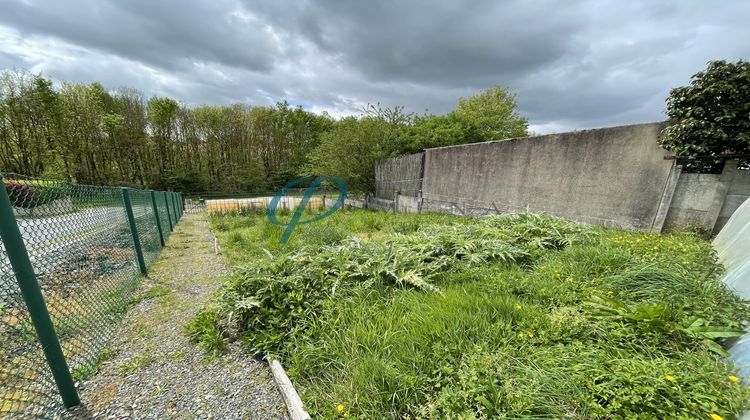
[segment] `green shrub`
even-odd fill
[[[282,360],[314,417],[459,418],[538,417],[615,418],[707,418],[712,414],[731,417],[748,407],[748,388],[735,382],[731,367],[720,357],[722,340],[737,335],[748,318],[748,308],[718,281],[722,270],[710,245],[694,235],[635,234],[588,227],[549,216],[522,214],[471,219],[437,215],[410,215],[361,211],[342,211],[320,223],[302,226],[284,248],[277,244],[281,229],[259,218],[252,224],[229,218],[232,227],[221,235],[234,266],[241,265],[213,302],[194,322],[199,333],[191,336],[208,348],[218,348],[228,340],[242,339],[256,356],[271,353]]]
[[[527,347],[520,351],[516,348],[508,347],[496,352],[477,352],[465,358],[442,387],[419,409],[418,418],[491,418],[506,417],[603,418],[709,418],[710,414],[732,417],[743,408],[750,394],[748,388],[732,382],[726,374],[728,366],[705,353],[683,353],[674,358],[652,357],[634,352],[624,354],[614,353],[604,348],[574,343],[564,346]]]
[[[208,353],[213,356],[219,355],[225,351],[227,342],[223,332],[219,328],[220,315],[215,310],[209,309],[204,309],[196,315],[186,327],[186,334],[190,340],[197,343]]]

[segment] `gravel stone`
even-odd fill
[[[207,359],[201,349],[188,341],[183,331],[185,326],[221,284],[220,276],[231,272],[223,256],[215,254],[205,216],[200,214],[185,214],[138,291],[144,299],[130,309],[113,345],[118,351],[112,359],[103,363],[98,373],[78,385],[83,404],[65,413],[67,419],[152,419],[175,418],[220,419],[288,419],[286,408],[267,365],[242,352],[238,344],[232,344],[228,353],[213,360]]]

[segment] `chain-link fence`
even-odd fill
[[[73,383],[92,374],[106,355],[108,343],[119,321],[131,302],[139,278],[156,259],[165,240],[182,213],[182,195],[171,192],[155,192],[124,188],[88,186],[2,173],[5,189],[0,194],[0,402],[0,417],[55,417],[67,406],[77,405],[79,399]]]

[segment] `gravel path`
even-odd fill
[[[222,281],[216,277],[230,272],[224,258],[215,254],[210,242],[208,226],[202,215],[185,214],[140,289],[141,301],[129,311],[111,351],[104,353],[111,359],[103,363],[98,373],[80,385],[81,398],[84,404],[64,415],[70,419],[99,418],[141,418],[268,419],[287,418],[286,409],[266,364],[252,359],[235,347],[227,355],[207,361],[202,351],[187,340],[183,332],[184,326],[211,296]]]

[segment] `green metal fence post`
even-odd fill
[[[178,195],[178,200],[180,208],[180,212],[181,218],[183,214],[184,216],[184,198],[182,192],[179,192]]]
[[[134,247],[136,258],[141,274],[145,275],[147,274],[147,270],[138,233],[131,202],[129,194],[129,189],[122,186],[121,190],[129,224],[133,239]]]
[[[173,193],[173,197],[175,204],[176,212],[178,221],[181,219],[181,215],[179,202],[177,193],[175,192]]]
[[[152,190],[150,193],[153,211],[156,222],[157,229],[161,246],[163,247],[165,244],[165,242],[162,230],[160,218],[158,208],[156,201],[155,192]]]
[[[173,231],[174,223],[170,209],[169,202],[169,193],[167,192],[163,192],[164,196],[165,205],[166,205],[167,214],[169,222],[170,227],[169,225],[170,232]]]
[[[80,404],[80,400],[51,319],[19,229],[6,189],[0,194],[0,235],[33,324],[64,405],[67,408]]]
[[[176,193],[172,192],[170,193],[173,205],[173,207],[175,215],[175,220],[178,221],[180,219],[178,207],[176,197]]]
[[[175,227],[178,221],[175,203],[174,198],[174,196],[172,192],[168,192],[168,198],[170,202],[172,213],[173,220],[174,222],[173,224]]]

